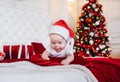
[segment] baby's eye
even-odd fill
[[[52,44],[55,44],[55,42],[52,42]]]
[[[59,42],[59,44],[62,44],[62,42]]]

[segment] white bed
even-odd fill
[[[44,47],[47,43],[49,39],[47,38],[50,25],[52,24],[52,21],[48,13],[45,12],[45,11],[41,13],[39,12],[34,12],[26,10],[20,10],[22,9],[6,6],[1,6],[0,9],[0,50],[2,51],[3,44],[4,45],[14,45],[19,44],[19,45],[23,44],[26,45],[31,43],[32,42],[42,42],[44,45]],[[18,61],[20,62],[4,63],[0,63],[0,82],[49,82],[47,81],[52,82],[97,82],[96,78],[94,76],[86,67],[79,65],[58,66],[51,66],[47,67],[39,66],[27,61]]]
[[[53,82],[97,82],[97,81],[90,71],[85,67],[80,65],[76,65],[60,66],[53,66],[45,67],[36,65],[31,63],[27,61],[19,61],[21,62],[8,63],[4,63],[0,64],[0,82],[34,82],[32,81],[39,82],[48,82],[46,81]]]

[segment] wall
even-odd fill
[[[59,19],[63,19],[67,21],[68,21],[68,15],[67,4],[67,0],[0,0],[0,4],[3,5],[8,5],[12,7],[24,9],[28,9],[34,12],[37,11],[41,12],[41,8],[42,10],[45,9],[43,10],[48,11],[48,13],[52,16],[50,17],[54,20],[52,21],[55,21]]]
[[[104,5],[106,9],[105,8],[106,13],[105,11],[107,17],[108,29],[109,33],[111,37],[111,44],[112,52],[112,56],[116,57],[120,57],[120,32],[119,28],[120,24],[120,10],[119,12],[120,8],[120,0],[105,0],[106,2],[105,1],[106,5],[105,3]]]

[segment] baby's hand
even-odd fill
[[[47,55],[41,54],[41,57],[46,60],[50,60],[50,59]]]
[[[46,60],[50,60],[49,56],[49,52],[45,50],[41,55],[42,58]]]
[[[65,65],[69,65],[70,61],[66,59],[65,59],[61,61],[61,64]]]

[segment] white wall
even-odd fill
[[[48,12],[51,16],[54,22],[55,21],[59,19],[63,19],[67,21],[68,21],[68,15],[67,4],[67,0],[0,0],[0,5],[8,5],[12,7],[24,9],[29,9],[33,11],[34,13],[34,11],[38,11],[41,12],[41,8],[43,10],[44,9],[45,11],[49,11]]]
[[[120,0],[104,0],[100,2],[103,4],[103,11],[106,18],[106,20],[108,32],[111,38],[110,45],[111,45],[112,53],[110,54],[115,55],[120,57],[119,53],[120,55],[120,32],[119,28],[120,24]]]

